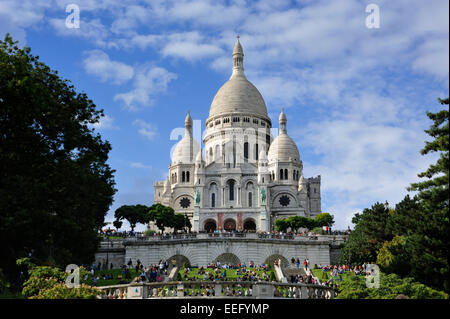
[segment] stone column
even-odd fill
[[[241,213],[237,213],[237,230],[239,230],[239,231],[243,229],[242,213],[240,212]]]
[[[223,213],[218,213],[217,216],[217,226],[218,230],[222,230],[223,228]]]

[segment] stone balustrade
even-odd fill
[[[245,298],[249,299],[256,298],[278,298],[313,299],[332,299],[335,295],[335,290],[331,287],[319,285],[270,282],[241,282],[219,281],[191,281],[187,282],[144,283],[134,283],[126,285],[120,285],[97,287],[104,293],[98,298],[107,299],[143,299],[166,298]]]
[[[312,240],[327,241],[331,241],[340,243],[346,240],[346,235],[324,235],[302,236],[290,234],[283,234],[285,235],[275,234],[241,233],[230,233],[226,232],[224,233],[209,233],[187,234],[169,234],[157,236],[139,237],[134,237],[124,238],[123,241],[117,241],[113,242],[113,245],[118,247],[123,245],[123,242],[140,242],[157,241],[180,240],[212,239],[235,238],[258,239],[283,240],[290,241],[292,240],[299,241],[308,241]],[[105,248],[109,245],[107,241],[103,241],[100,247]]]

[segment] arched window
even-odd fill
[[[185,182],[185,175],[186,177],[184,170],[182,173],[182,182]]]
[[[288,171],[286,168],[284,171],[284,178],[287,180],[289,178]]]
[[[249,192],[248,195],[248,206],[251,207],[252,207],[252,192]]]
[[[228,181],[229,193],[229,199],[230,201],[234,201],[234,187],[235,183],[234,180],[230,180]]]
[[[283,169],[280,169],[280,180],[283,180]]]
[[[186,182],[189,182],[190,177],[190,173],[188,170],[186,173]]]
[[[248,150],[249,144],[250,143],[246,142],[244,144],[244,159],[247,160],[248,158]]]
[[[258,144],[255,144],[255,160],[258,160],[259,152]]]
[[[212,193],[211,196],[211,207],[215,207],[215,193]]]

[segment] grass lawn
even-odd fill
[[[323,272],[322,269],[311,269],[312,272],[314,276],[318,278],[321,282],[326,281],[327,281],[331,278],[330,273],[330,271]],[[355,275],[353,272],[349,271],[345,271],[342,275],[341,273],[342,279],[342,281],[344,281],[348,280],[349,277],[354,277]],[[337,280],[339,281],[339,273],[338,276]],[[324,277],[325,275],[326,272],[326,277]]]
[[[119,276],[122,276],[122,269],[101,270],[95,272],[95,276],[99,276],[100,278],[98,282],[97,286],[102,286],[115,285],[119,284],[123,280],[128,282],[128,283],[132,281],[132,280],[139,275],[136,272],[135,268],[131,268],[130,270],[129,268],[129,277],[127,278],[120,279]],[[113,279],[109,280],[105,280],[101,279],[102,275],[106,274],[113,274]],[[89,285],[93,284],[91,273],[89,276],[88,280],[82,282]]]
[[[236,269],[224,269],[221,268],[219,274],[222,274],[224,270],[226,271],[226,276],[227,280],[229,280],[233,281],[239,279],[236,273]],[[188,272],[187,277],[189,279],[195,278],[196,279],[203,280],[203,275],[199,274],[198,273],[198,268],[193,268]],[[266,272],[269,276],[269,278],[275,278],[274,274],[272,270],[267,270]],[[206,272],[214,275],[214,269],[210,268],[204,268]],[[180,269],[179,274],[180,274],[182,279],[185,279],[184,274],[184,269]],[[264,272],[263,270],[261,270],[255,272],[261,277]],[[252,272],[256,269],[254,268],[246,268]],[[243,277],[242,273],[239,277]]]

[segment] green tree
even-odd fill
[[[123,223],[121,220],[114,220],[113,225],[118,230],[122,227]]]
[[[448,265],[449,247],[449,162],[449,98],[444,100],[439,99],[440,104],[445,108],[435,113],[427,112],[427,116],[434,122],[429,129],[424,131],[434,139],[425,143],[425,147],[421,150],[421,154],[438,153],[440,158],[424,172],[417,175],[421,178],[426,178],[422,181],[411,185],[408,190],[417,192],[417,198],[420,209],[416,215],[416,221],[414,230],[407,239],[407,245],[411,258],[412,271],[411,276],[432,287],[449,291],[449,269]]]
[[[375,262],[376,260],[378,251],[383,245],[385,241],[389,241],[392,239],[392,235],[386,232],[386,226],[389,215],[389,209],[380,203],[376,203],[371,208],[367,208],[363,210],[362,214],[356,213],[352,221],[355,225],[355,229],[351,232],[349,240],[350,242],[351,262],[352,264],[356,263],[361,264],[365,262]],[[347,263],[348,259],[349,249],[348,245],[345,245],[342,250],[340,262],[343,263]]]
[[[391,241],[386,241],[378,252],[377,256],[376,263],[381,269],[383,271],[387,273],[394,273],[403,277],[409,275],[411,269],[410,260],[410,256],[406,249],[406,236],[400,236],[396,235]]]
[[[185,218],[184,214],[175,214],[173,219],[172,221],[172,225],[168,227],[174,228],[176,230],[180,230],[184,228],[186,226],[187,228],[191,228],[192,226],[187,215]]]
[[[164,227],[173,228],[176,222],[175,219],[176,219],[175,214],[173,208],[158,203],[152,205],[149,209],[147,213],[147,217],[149,221],[154,221],[159,230],[164,231]],[[183,227],[184,225],[184,218],[183,220]]]
[[[116,210],[114,214],[115,218],[114,225],[118,225],[124,219],[128,221],[133,232],[138,222],[144,224],[149,222],[148,217],[149,217],[147,213],[149,209],[147,206],[138,204],[139,205],[124,205],[120,207]]]
[[[95,299],[102,292],[93,287],[81,283],[79,288],[68,288],[64,282],[69,274],[56,267],[44,266],[40,266],[36,265],[27,258],[23,258],[16,261],[19,266],[25,265],[27,269],[28,278],[24,282],[22,293],[25,297],[32,299]],[[80,277],[81,278],[88,273],[83,267],[79,267]]]
[[[380,288],[367,288],[365,276],[357,276],[353,275],[347,276],[346,280],[339,284],[339,291],[337,299],[395,299],[398,295],[403,295],[411,299],[448,299],[449,295],[443,292],[435,290],[416,281],[411,277],[402,278],[395,274],[387,274],[380,272]]]
[[[0,257],[4,274],[17,289],[19,273],[15,260],[30,255],[40,260],[63,266],[71,263],[82,264],[91,262],[99,244],[98,233],[103,225],[105,216],[112,202],[115,191],[114,186],[113,171],[106,162],[112,146],[89,126],[98,122],[103,113],[84,93],[77,93],[72,85],[30,53],[30,48],[20,48],[8,34],[0,44],[0,240],[4,244],[0,246]]]
[[[290,227],[288,222],[284,219],[278,219],[276,220],[275,221],[275,227],[277,231],[286,232],[289,227]]]
[[[334,216],[329,214],[329,213],[324,212],[319,214],[315,217],[315,221],[316,227],[322,227],[326,226],[331,227],[334,223]]]

